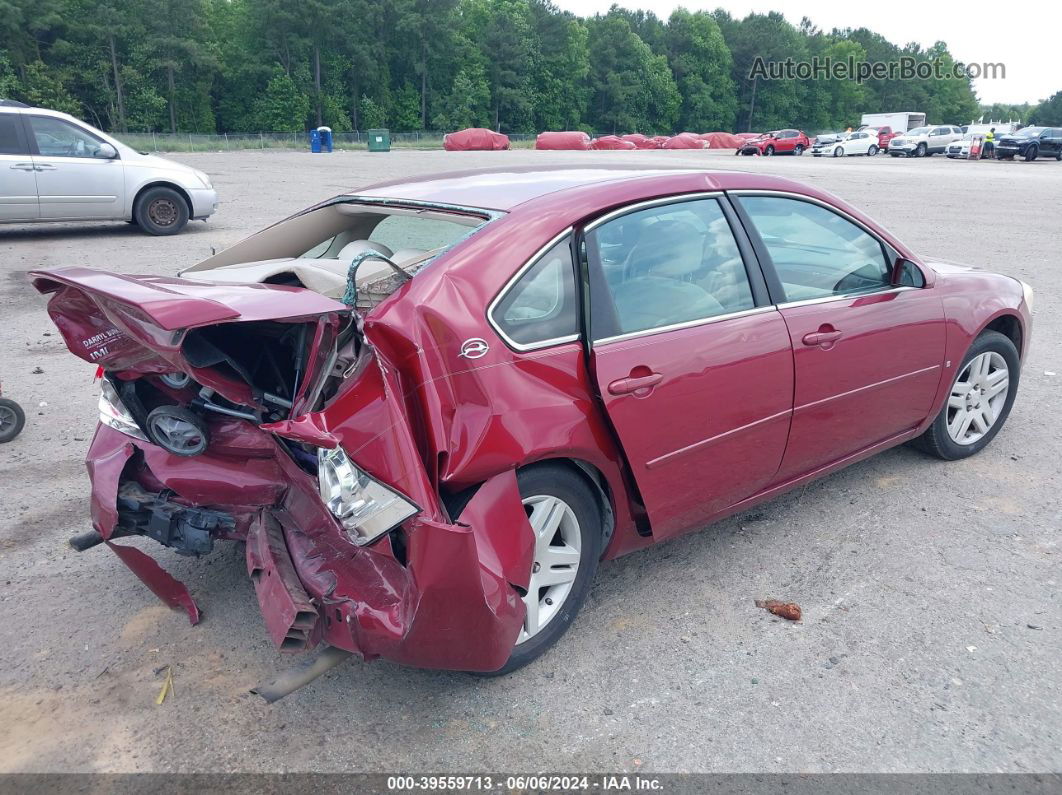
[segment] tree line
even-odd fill
[[[764,79],[749,76],[755,59],[894,61],[901,57],[954,63],[945,43],[899,45],[866,28],[822,31],[806,18],[796,27],[775,12],[736,18],[724,11],[694,12],[679,8],[667,18],[614,6],[606,13],[583,19],[542,0],[170,0],[163,5],[146,0],[0,0],[0,96],[69,112],[110,131],[206,132],[299,131],[324,124],[339,132],[386,126],[396,131],[447,130],[479,125],[514,133],[560,128],[605,132],[745,131],[795,126],[813,132],[856,125],[862,112],[924,110],[932,123],[964,123],[980,115],[1036,121],[1035,115],[1060,113],[1062,93],[1041,105],[979,107],[969,79],[900,80]]]

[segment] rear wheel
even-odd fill
[[[1034,161],[1038,156],[1038,147],[1035,145],[1031,145],[1027,150],[1023,158],[1027,161]]]
[[[583,477],[568,467],[557,464],[538,464],[521,470],[517,477],[522,501],[536,538],[529,589],[523,599],[526,611],[525,620],[509,660],[495,675],[506,674],[528,664],[549,649],[566,631],[581,607],[590,588],[601,552],[602,520],[597,500]]]
[[[173,189],[164,187],[156,187],[148,190],[138,199],[134,213],[135,220],[142,229],[152,235],[161,236],[176,234],[182,230],[189,220],[189,207],[183,196]]]
[[[804,146],[798,144],[794,149],[794,155],[799,156],[803,154],[805,150]]]
[[[974,341],[963,360],[944,407],[924,434],[915,441],[927,453],[945,460],[955,460],[971,456],[987,446],[1002,427],[1008,417],[1017,392],[1020,372],[1020,360],[1014,343],[1005,335],[987,330]]]
[[[17,402],[5,398],[0,398],[0,443],[8,442],[14,439],[23,429],[25,422],[25,414]]]

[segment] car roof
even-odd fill
[[[628,188],[638,185],[647,197],[675,192],[751,189],[809,192],[808,187],[785,179],[739,171],[714,172],[693,168],[660,169],[625,165],[544,166],[506,167],[452,172],[381,182],[350,192],[350,196],[425,202],[494,210],[509,211],[520,205],[557,193],[578,193],[589,204],[599,201],[601,206],[608,204],[608,195],[621,185]]]

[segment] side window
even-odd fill
[[[591,316],[593,337],[597,339],[695,321],[754,308],[755,304],[743,260],[729,224],[716,199],[701,199],[646,208],[617,217],[592,230],[587,236],[591,284]]]
[[[60,119],[37,116],[29,116],[32,130],[40,155],[48,157],[94,157],[102,141],[81,128]]]
[[[749,196],[739,199],[764,242],[788,301],[796,301],[880,290],[890,285],[890,268],[883,246],[877,239],[844,217],[817,204],[790,198]]]
[[[0,113],[0,154],[13,154],[17,155],[28,154],[28,149],[23,142],[21,131],[21,115],[16,113]]]
[[[571,253],[570,237],[566,237],[542,256],[511,285],[491,311],[491,319],[508,338],[520,345],[531,345],[578,335],[578,310],[574,268]]]

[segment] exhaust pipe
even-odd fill
[[[273,703],[304,686],[349,658],[354,653],[334,646],[327,646],[318,655],[304,660],[279,676],[271,682],[260,685],[250,690],[252,694],[259,695],[268,703]]]

